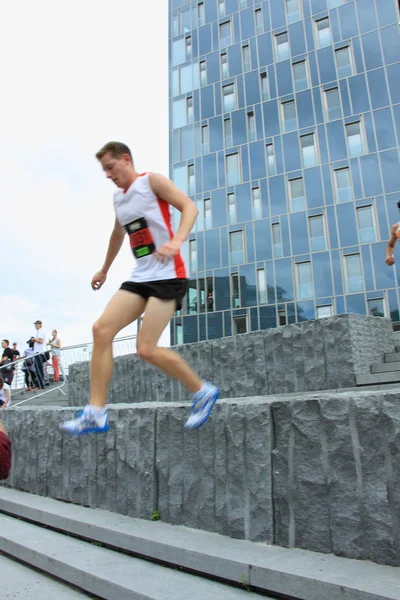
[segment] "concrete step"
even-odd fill
[[[400,581],[397,568],[296,549],[290,549],[228,538],[217,534],[167,524],[136,519],[98,509],[91,509],[0,487],[0,510],[36,523],[63,531],[143,557],[208,577],[220,578],[235,583],[242,581],[271,595],[302,600],[400,600]],[[46,556],[60,553],[58,570],[65,576],[64,562],[68,573],[76,572],[80,565],[89,573],[85,579],[91,582],[92,592],[111,589],[109,578],[114,577],[113,584],[125,585],[125,561],[131,561],[130,582],[135,581],[136,561],[153,568],[153,572],[143,571],[143,577],[157,577],[160,566],[123,555],[120,567],[117,553],[73,539],[76,554],[66,554],[62,542],[59,548],[51,544],[60,539],[60,534],[38,528],[39,538],[25,535],[14,540],[15,535],[10,528],[13,518],[0,515],[0,551],[4,544],[19,552],[24,550],[24,541],[30,547],[25,554],[32,555],[37,546],[42,547],[42,531],[52,537],[46,539]],[[179,576],[192,577],[192,583],[186,596],[176,594],[174,584],[168,582],[161,600],[197,599],[196,586],[200,578],[180,572]],[[202,600],[218,598],[228,600],[233,592],[242,594],[241,590],[225,587],[217,582],[206,582],[223,588],[223,595],[203,596]],[[96,569],[90,557],[93,548],[96,552]],[[24,521],[14,521],[21,529],[28,526]],[[104,556],[112,557],[109,566],[104,561]],[[127,596],[103,596],[121,600]],[[155,598],[160,596],[146,595],[142,598]],[[82,576],[75,575],[75,580],[82,581]],[[62,537],[68,544],[72,538]],[[166,594],[165,590],[171,590],[171,595]],[[5,519],[7,527],[2,527]],[[167,574],[171,570],[163,568]]]
[[[376,363],[372,365],[371,366],[371,374],[385,373],[392,372],[397,372],[399,375],[400,369],[400,362],[387,362],[389,363],[384,362],[386,363]]]
[[[399,352],[395,352],[393,353],[385,353],[384,357],[384,361],[385,363],[394,362],[400,362],[400,354]]]
[[[376,385],[390,383],[400,383],[400,372],[396,371],[392,371],[387,373],[363,374],[356,376],[356,386],[372,385]]]
[[[1,598],[18,598],[18,600],[81,600],[89,598],[87,594],[75,588],[58,581],[47,575],[11,559],[11,558],[0,555],[0,572],[4,574],[1,581]]]
[[[395,341],[396,342],[400,342],[400,331],[394,331],[392,335],[392,336]]]
[[[244,600],[250,596],[245,589],[236,589],[217,582],[208,580],[161,566],[141,559],[135,558],[70,537],[2,514],[0,518],[0,550],[59,579],[79,587],[89,593],[94,594],[106,600],[189,600],[208,600],[219,598],[226,600]],[[262,597],[257,594],[251,594],[254,599]]]

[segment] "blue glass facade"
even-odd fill
[[[399,296],[400,258],[394,267],[385,266],[385,249],[391,224],[400,220],[396,204],[400,199],[400,59],[399,12],[397,0],[268,0],[256,3],[251,0],[169,0],[170,54],[170,178],[196,202],[200,213],[189,240],[187,260],[191,271],[190,290],[182,310],[174,316],[171,328],[171,343],[187,343],[347,312],[390,316],[395,321],[399,321]]]

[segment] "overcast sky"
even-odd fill
[[[138,170],[168,173],[168,6],[167,0],[100,2],[96,0],[73,0],[63,3],[45,0],[4,3],[2,10],[0,41],[2,72],[2,87],[0,121],[0,172],[2,273],[0,291],[0,337],[18,341],[22,350],[33,331],[33,320],[41,319],[48,336],[53,328],[58,329],[63,345],[91,341],[91,326],[122,281],[129,278],[132,262],[127,240],[101,291],[93,292],[90,287],[91,278],[102,265],[114,219],[112,195],[116,188],[105,177],[93,154],[106,142],[112,140],[122,141],[130,146]],[[124,335],[134,332],[132,327],[123,331]]]

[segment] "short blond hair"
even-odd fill
[[[96,154],[96,158],[100,161],[104,155],[108,153],[114,158],[121,158],[124,154],[128,154],[133,162],[132,155],[130,150],[128,146],[120,142],[111,141],[105,144]]]

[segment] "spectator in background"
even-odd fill
[[[28,391],[32,391],[34,389],[38,389],[38,384],[35,369],[34,353],[33,349],[35,337],[32,337],[27,341],[28,347],[24,352],[23,355],[24,360],[21,368],[25,375],[25,383]]]
[[[46,360],[45,354],[46,350],[46,335],[42,327],[42,321],[36,320],[34,324],[36,328],[36,336],[34,336],[34,344],[33,349],[35,354],[38,354],[34,357],[35,365],[35,370],[37,378],[38,384],[39,389],[45,389],[44,378],[44,369],[43,365]]]
[[[0,410],[3,409],[9,408],[11,405],[11,391],[9,386],[0,376]]]
[[[7,479],[11,468],[11,443],[9,439],[5,428],[0,420],[0,480]]]
[[[2,342],[3,354],[0,363],[1,368],[0,371],[0,375],[8,385],[12,386],[11,385],[14,375],[13,364],[12,366],[13,358],[13,354],[12,350],[9,346],[9,342],[7,339],[3,339]]]
[[[13,345],[12,351],[13,357],[13,361],[18,360],[19,356],[20,358],[20,353],[18,349],[17,348],[17,342],[14,342]]]
[[[57,330],[52,330],[52,339],[47,343],[50,347],[52,358],[52,362],[54,373],[54,382],[59,382],[59,376],[60,370],[59,365],[61,353],[60,354],[61,343],[59,337],[58,339]]]

